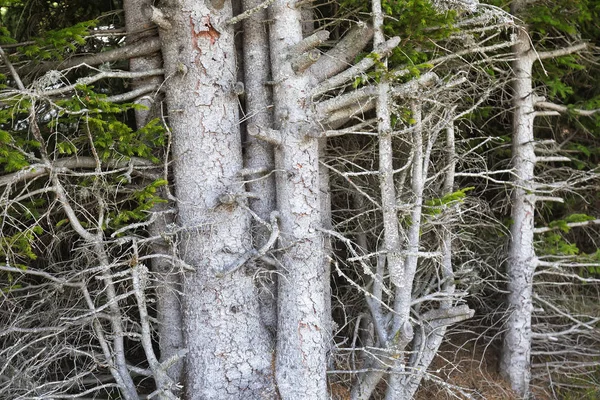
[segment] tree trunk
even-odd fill
[[[412,352],[409,364],[412,372],[403,378],[400,398],[406,399],[413,398],[419,387],[431,363],[439,350],[449,325],[438,326],[424,322],[416,334],[412,346]],[[441,301],[439,308],[443,310],[450,310],[455,301],[450,298],[455,293],[454,270],[452,259],[452,237],[454,233],[449,226],[443,228],[440,244],[442,255],[441,267],[442,281],[441,289],[444,294],[448,295],[448,299]],[[443,194],[448,195],[453,193],[456,162],[454,120],[446,129],[446,147],[448,167],[443,187]]]
[[[530,371],[532,292],[532,283],[535,266],[535,256],[533,244],[534,226],[535,198],[533,191],[535,158],[533,129],[534,115],[534,99],[532,85],[532,66],[535,59],[530,44],[530,39],[525,28],[519,28],[519,42],[514,46],[515,58],[513,68],[515,76],[513,86],[513,140],[512,147],[513,167],[515,176],[514,183],[511,233],[508,264],[508,301],[509,313],[504,340],[501,362],[501,371],[512,387],[519,395],[526,397],[529,391]],[[513,13],[517,14],[522,3],[513,5]]]
[[[173,262],[165,258],[153,258],[151,264],[152,269],[157,281],[156,289],[157,307],[157,324],[161,363],[177,355],[183,348],[183,340],[181,328],[181,300],[179,294],[181,289],[178,268],[174,268]],[[148,12],[152,3],[152,0],[129,0],[124,2],[126,28],[128,32],[136,32],[128,36],[128,42],[134,43],[144,37],[144,30],[150,34],[154,34]],[[154,223],[149,226],[150,236],[161,237],[167,230],[167,226],[173,222],[173,218],[167,207],[162,204],[152,208],[158,215]],[[129,67],[132,72],[149,70],[162,68],[162,60],[159,53],[129,59]],[[147,107],[147,109],[135,109],[136,124],[138,128],[143,127],[152,117],[156,117],[153,112],[158,109],[154,99],[148,95],[137,101]],[[176,383],[181,382],[181,377],[183,362],[180,360],[170,367],[168,371],[169,377]],[[162,241],[153,245],[153,251],[158,254],[171,255],[171,248],[167,243]],[[151,84],[159,85],[162,81],[162,77],[156,76],[134,81],[134,86],[141,86]],[[162,197],[167,198],[164,190]]]
[[[270,80],[270,70],[269,47],[267,27],[267,10],[260,10],[243,22],[243,45],[247,127],[252,125],[264,128],[271,128],[273,123],[272,110],[272,94],[266,83]],[[250,207],[263,221],[269,221],[271,213],[276,209],[276,203],[275,179],[271,173],[274,168],[273,145],[267,142],[248,135],[246,140],[245,166],[248,170],[261,172],[247,176],[251,182],[247,185],[249,192],[256,194],[258,198],[250,200]],[[264,324],[274,336],[277,328],[277,280],[276,273],[265,275],[259,282],[259,289],[261,317]],[[267,241],[270,235],[269,230],[261,223],[255,222],[253,227],[255,247],[262,247]],[[260,5],[261,0],[243,0],[243,7],[245,11]]]
[[[236,69],[233,28],[226,23],[232,14],[230,1],[201,2],[186,0],[169,2],[164,14],[171,16],[171,29],[160,29],[165,64],[166,92],[173,138],[174,175],[180,225],[186,229],[180,244],[181,257],[197,270],[185,275],[183,281],[183,323],[185,343],[189,352],[185,364],[185,391],[187,399],[262,399],[275,397],[271,366],[271,351],[268,333],[260,320],[257,292],[251,275],[247,275],[243,268],[234,268],[251,248],[249,215],[235,200],[243,202],[243,183],[238,175],[243,166],[238,114],[238,100],[235,93]]]
[[[326,383],[326,333],[323,324],[323,316],[325,312],[325,297],[324,242],[320,229],[322,220],[319,187],[318,139],[308,136],[317,132],[319,128],[310,110],[309,77],[301,72],[296,73],[292,66],[292,47],[302,40],[301,12],[282,0],[277,0],[272,4],[271,55],[274,86],[275,128],[280,131],[281,142],[276,151],[277,183],[277,201],[281,219],[280,246],[283,250],[279,281],[278,336],[276,362],[277,385],[282,397],[287,400],[302,399],[323,399],[327,398]]]

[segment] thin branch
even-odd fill
[[[566,226],[570,228],[577,227],[581,227],[593,225],[600,225],[600,219],[594,219],[596,220],[591,220],[579,222],[566,223]],[[544,233],[550,231],[561,229],[565,226],[563,225],[559,226],[549,227],[543,227],[537,228],[533,231],[536,233]]]
[[[22,69],[26,72],[34,71],[40,73],[50,70],[67,69],[77,67],[84,65],[93,66],[99,65],[105,63],[145,56],[160,51],[161,47],[159,37],[153,37],[126,46],[103,52],[84,56],[74,57],[63,61],[53,62],[44,62],[37,66],[33,67],[25,67]]]
[[[575,45],[555,50],[552,51],[540,52],[537,53],[537,59],[542,60],[553,58],[564,56],[579,52],[586,49],[589,45],[586,43],[581,43],[576,45]]]
[[[8,57],[4,51],[2,47],[0,47],[0,55],[4,60],[5,63],[9,69],[12,77],[17,85],[18,89],[24,91],[25,87],[22,82],[19,75],[10,61]]]
[[[270,222],[269,227],[271,231],[271,235],[264,245],[259,250],[253,249],[246,252],[229,266],[220,271],[215,271],[215,276],[221,278],[228,274],[232,274],[244,265],[249,262],[264,256],[275,244],[279,236],[279,230],[278,221],[279,213],[276,211],[272,211],[270,217]]]
[[[31,179],[48,174],[53,171],[57,173],[60,172],[66,172],[70,169],[92,169],[96,168],[96,162],[93,157],[73,157],[56,160],[50,164],[33,164],[19,171],[9,174],[0,177],[0,187],[13,184]],[[124,168],[130,165],[145,167],[149,167],[156,166],[151,161],[136,157],[129,160],[110,160],[103,165],[109,168]]]
[[[70,85],[50,90],[43,90],[36,93],[43,96],[52,96],[66,93],[75,90],[77,85],[88,85],[103,79],[115,78],[130,79],[137,79],[152,76],[161,75],[164,73],[163,69],[154,69],[152,70],[135,72],[123,71],[102,71],[95,75],[84,77],[77,80],[75,84]]]
[[[250,9],[234,17],[233,17],[226,22],[227,25],[233,25],[241,21],[250,17],[257,12],[261,11],[260,10],[268,8],[270,4],[271,4],[275,1],[273,0],[267,0],[257,6]]]
[[[561,114],[568,113],[572,113],[583,116],[592,116],[597,113],[600,113],[600,109],[587,110],[583,109],[570,108],[566,106],[544,101],[536,102],[535,106],[560,113]],[[539,111],[536,115],[540,115]],[[550,114],[553,115],[558,115],[556,114]]]
[[[108,97],[102,100],[109,102],[114,102],[114,103],[130,101],[135,99],[145,94],[156,91],[160,88],[160,84],[149,84],[130,91],[125,93]]]

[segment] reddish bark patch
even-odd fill
[[[197,41],[201,38],[205,38],[209,40],[212,46],[220,36],[220,34],[212,25],[210,21],[210,16],[204,16],[200,18],[200,20],[195,22],[193,18],[190,15],[190,24],[191,28],[192,38],[193,47],[199,51],[202,51]]]

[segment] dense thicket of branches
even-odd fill
[[[474,390],[444,380],[429,367],[452,332],[468,330],[499,349],[499,370],[519,399],[534,392],[556,397],[598,395],[600,251],[600,103],[597,66],[600,6],[582,1],[499,2],[406,0],[274,1],[73,1],[5,0],[0,2],[0,230],[0,398],[326,399],[409,399],[427,380],[449,395],[468,398]]]

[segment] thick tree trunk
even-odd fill
[[[292,48],[302,40],[301,12],[283,0],[276,0],[272,5],[271,54],[274,85],[275,127],[280,131],[281,143],[276,150],[277,181],[277,197],[281,220],[281,232],[280,243],[283,253],[280,259],[278,330],[276,373],[278,388],[283,399],[323,399],[327,398],[326,383],[326,333],[323,324],[323,316],[325,312],[325,296],[324,241],[320,229],[322,221],[319,188],[319,177],[318,140],[308,135],[316,133],[319,128],[310,110],[309,78],[301,72],[295,72],[292,66],[293,56]]]
[[[514,47],[516,57],[513,66],[515,77],[513,85],[513,140],[512,147],[513,167],[515,175],[514,184],[511,233],[508,264],[508,301],[509,313],[504,340],[501,362],[501,371],[516,392],[523,397],[528,396],[530,375],[532,292],[532,283],[535,266],[535,256],[533,244],[534,228],[535,196],[533,192],[534,168],[536,160],[534,149],[533,125],[534,119],[534,98],[532,86],[532,66],[535,59],[530,44],[530,39],[526,31],[522,28],[518,32],[519,41]],[[518,7],[514,6],[514,11],[518,11]]]
[[[165,258],[154,258],[151,263],[152,270],[156,277],[157,323],[161,363],[177,355],[183,348],[183,338],[181,328],[181,309],[179,269],[174,267],[172,262]],[[152,0],[129,0],[124,2],[126,30],[133,33],[128,36],[128,42],[134,43],[150,34],[154,34],[153,25],[148,16],[148,10],[152,4]],[[158,215],[154,223],[149,226],[150,236],[161,237],[167,230],[167,226],[173,222],[172,214],[167,213],[168,207],[160,205],[153,208]],[[158,52],[151,55],[132,58],[129,61],[131,72],[144,71],[162,68],[162,59]],[[154,98],[146,96],[137,101],[148,108],[135,110],[137,128],[144,126],[152,117],[157,117],[151,112],[158,109]],[[176,383],[180,382],[182,370],[183,361],[179,360],[170,367],[168,371],[169,377]],[[159,85],[162,81],[162,77],[155,76],[140,80],[133,81],[135,86],[154,84]],[[171,251],[169,245],[161,241],[160,243],[155,243],[153,249],[155,253],[169,255]]]
[[[238,175],[242,167],[242,154],[238,116],[238,101],[235,94],[236,70],[233,27],[225,22],[231,17],[231,1],[202,2],[186,0],[169,2],[165,11],[170,17],[171,29],[161,30],[169,120],[173,133],[174,174],[180,225],[186,229],[180,244],[181,257],[196,271],[184,275],[183,322],[185,343],[189,351],[185,365],[185,391],[187,399],[258,399],[271,398],[275,395],[271,367],[271,351],[268,333],[260,320],[257,292],[252,279],[241,267],[228,273],[251,248],[249,215],[232,198],[242,199],[243,185]]]

